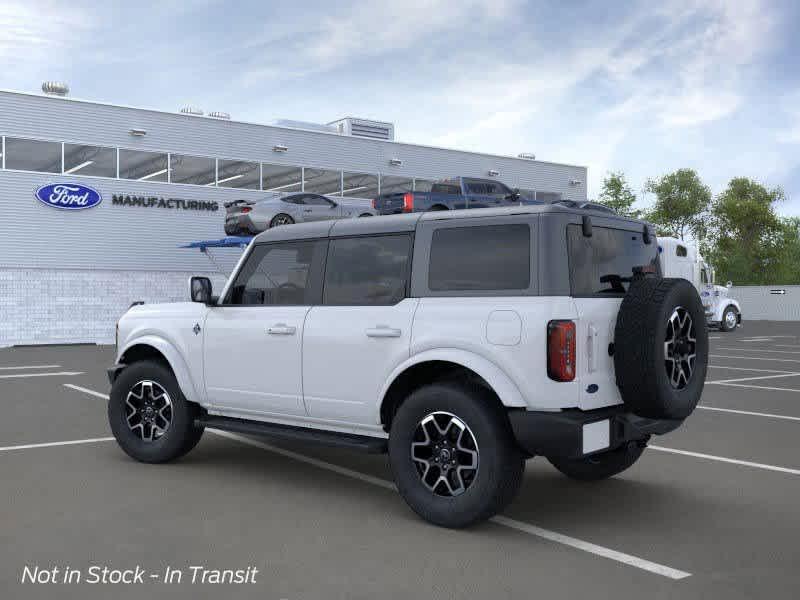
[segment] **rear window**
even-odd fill
[[[431,189],[431,193],[436,193],[456,195],[461,195],[461,190],[458,185],[450,184],[445,184],[437,183],[432,185]]]
[[[433,291],[516,290],[524,290],[530,287],[531,255],[529,226],[524,224],[503,225],[437,229],[433,234],[431,245],[428,288]]]
[[[573,295],[623,295],[627,290],[635,269],[640,267],[647,271],[660,273],[658,258],[658,248],[657,243],[645,244],[640,233],[632,231],[593,226],[592,237],[584,237],[581,225],[569,224],[567,230],[571,289]]]

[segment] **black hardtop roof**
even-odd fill
[[[414,231],[419,221],[432,221],[462,219],[475,221],[484,218],[536,214],[573,214],[579,216],[593,216],[607,220],[613,220],[643,226],[646,222],[615,214],[604,210],[597,210],[590,206],[582,207],[577,204],[573,206],[557,203],[547,204],[510,206],[505,207],[424,212],[394,215],[378,216],[286,225],[269,229],[253,238],[255,243],[327,237],[340,237],[375,234],[409,232]]]

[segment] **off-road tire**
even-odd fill
[[[730,332],[735,330],[738,326],[738,322],[731,327],[727,326],[727,318],[726,318],[729,313],[737,313],[736,309],[732,306],[727,306],[723,312],[722,317],[720,324],[720,331],[725,332]]]
[[[401,496],[420,517],[436,525],[453,528],[462,528],[488,519],[502,510],[516,495],[521,484],[525,459],[514,442],[506,414],[495,398],[480,387],[451,381],[429,384],[417,389],[402,403],[392,421],[388,446],[391,468]],[[447,412],[461,420],[474,436],[478,452],[478,468],[470,485],[459,495],[447,497],[435,494],[423,483],[416,465],[411,456],[414,436],[421,421],[434,412]]]
[[[569,459],[548,457],[548,461],[559,471],[570,478],[581,481],[596,481],[606,479],[618,474],[630,468],[641,456],[645,448],[645,444],[639,444],[634,442],[616,449],[577,459]]]
[[[622,302],[617,317],[614,338],[614,362],[617,386],[628,410],[642,417],[665,419],[684,419],[692,413],[698,403],[704,386],[708,360],[708,334],[703,306],[696,289],[688,280],[673,278],[645,277],[633,280]],[[679,307],[691,317],[694,327],[694,358],[690,376],[681,389],[671,385],[665,343],[669,330],[670,317]]]
[[[172,461],[183,456],[195,447],[202,437],[204,428],[195,426],[194,421],[201,411],[199,406],[186,400],[172,371],[163,362],[148,360],[134,363],[122,370],[113,384],[108,405],[108,413],[109,423],[113,434],[121,448],[131,457],[144,463],[160,463]],[[150,441],[143,440],[129,427],[126,417],[126,400],[129,393],[136,384],[142,381],[154,381],[168,393],[172,406],[170,425],[161,437]]]

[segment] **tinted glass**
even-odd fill
[[[325,242],[310,241],[306,242],[290,242],[257,246],[252,252],[236,278],[225,304],[242,305],[309,305],[313,303],[312,286],[313,278],[311,274],[313,264],[320,264],[325,247]]]
[[[262,186],[263,191],[290,192],[297,192],[302,190],[302,168],[298,167],[268,164],[264,163],[262,166],[263,179]]]
[[[260,171],[258,163],[242,161],[224,160],[218,160],[218,178],[217,185],[221,187],[229,187],[259,190],[259,175]]]
[[[112,148],[70,144],[64,144],[64,174],[70,174],[116,178],[116,149]]]
[[[321,206],[331,206],[332,202],[324,197],[315,195],[307,195],[303,197],[304,199],[303,204]]]
[[[5,168],[12,169],[52,173],[61,173],[61,143],[6,137],[5,142]]]
[[[450,184],[445,184],[437,183],[432,185],[430,191],[433,193],[437,193],[457,195],[461,195],[461,190],[458,185]],[[471,193],[476,193],[478,192],[471,191]],[[416,191],[420,191],[418,188]]]
[[[215,159],[203,157],[199,157],[184,155],[170,154],[171,182],[176,183],[200,185],[214,185],[216,176],[216,163]]]
[[[648,245],[643,242],[642,234],[635,232],[594,226],[591,237],[584,237],[581,225],[571,224],[567,228],[571,288],[574,295],[604,294],[605,295],[624,294],[636,269],[641,267],[646,271],[660,273],[658,258],[658,246],[654,242]]]
[[[129,179],[158,182],[164,182],[168,181],[168,173],[167,154],[134,150],[119,149],[119,177],[125,179]]]
[[[383,236],[335,239],[330,242],[326,271],[324,293],[324,304],[333,305],[392,305],[404,299],[410,261],[411,239],[409,235],[389,235]]]
[[[429,273],[429,290],[436,291],[507,290],[524,290],[530,286],[531,255],[529,226],[524,224],[481,226],[436,229],[432,237]]]

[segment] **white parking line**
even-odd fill
[[[647,448],[663,452],[700,458],[715,461],[773,471],[795,475],[800,475],[800,469],[796,469],[778,466],[735,459],[713,455],[659,446],[649,444]]]
[[[800,360],[796,359],[775,358],[771,357],[764,357],[742,356],[719,355],[713,354],[709,354],[709,357],[714,358],[738,359],[753,360],[769,361],[776,362],[793,362],[795,363],[800,362]]]
[[[100,398],[107,400],[110,397],[106,394],[102,393],[83,387],[72,384],[62,384],[66,387],[78,391]]]
[[[746,384],[738,383],[730,383],[716,382],[720,385],[726,386],[746,388],[759,389],[771,391],[779,391],[800,393],[800,389],[786,388],[763,386]]]
[[[0,367],[0,370],[16,370],[35,369],[56,368],[60,368],[62,365],[27,365],[25,366],[4,366]]]
[[[78,440],[73,440],[43,443],[12,446],[0,447],[0,451],[11,451],[29,449],[50,447],[74,445],[95,443],[113,441],[114,437],[103,437],[101,438],[93,438]]]
[[[800,417],[767,413],[722,408],[703,405],[699,405],[695,408],[706,410],[751,416],[771,418],[783,420],[800,421]]]
[[[513,519],[499,515],[490,520],[494,523],[552,541],[672,579],[678,580],[690,577],[691,573],[676,569],[588,542]],[[284,449],[234,433],[208,428],[207,431],[216,435],[258,448],[304,463],[389,490],[397,491],[396,485],[389,481]],[[108,395],[70,384],[63,384],[67,387],[101,398],[108,399]],[[112,438],[99,438],[94,441],[105,441]]]
[[[690,576],[692,574],[601,546],[500,515],[491,518],[493,523],[603,557],[672,579],[679,580]],[[233,433],[212,429],[208,429],[214,434],[293,459],[308,464],[387,489],[396,491],[396,486],[391,482],[323,461],[277,447]]]
[[[788,354],[795,355],[800,354],[800,351],[777,350],[773,350],[758,348],[746,348],[748,349],[725,347],[717,347],[718,350],[726,350],[741,351],[741,350],[757,352],[768,353]]]
[[[743,371],[759,372],[768,373],[792,373],[791,371],[787,371],[770,369],[762,369],[748,368],[733,366],[713,365],[709,364],[708,366],[709,368],[728,369]]]
[[[14,374],[8,374],[0,375],[0,379],[23,378],[37,377],[56,376],[72,376],[84,374],[84,372],[50,372],[46,373],[36,373]]]
[[[724,380],[708,381],[704,382],[708,385],[716,384],[720,385],[728,383],[732,383],[736,382],[758,380],[791,377],[796,376],[800,376],[800,373],[784,373],[782,374],[776,374],[761,376],[757,376],[733,379]]]

